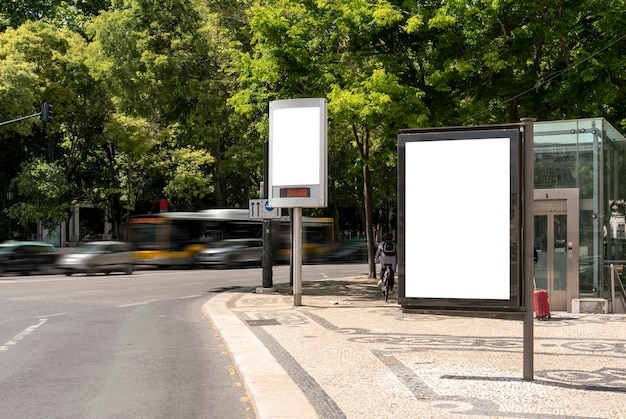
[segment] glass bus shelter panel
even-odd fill
[[[614,254],[613,250],[617,248],[612,246],[613,242],[623,241],[626,237],[624,216],[625,218],[626,180],[626,139],[607,123],[605,127],[603,146],[604,154],[604,160],[603,164],[604,172],[604,208],[605,222],[607,233],[605,238],[609,243],[609,251],[606,258],[613,260],[624,259],[623,250]]]
[[[546,144],[576,144],[577,140],[575,135],[578,129],[578,122],[575,120],[571,120],[567,121],[561,121],[539,122],[535,124],[534,140],[535,148],[539,145]]]
[[[623,152],[626,151],[626,138],[618,132],[615,128],[611,126],[608,122],[604,121],[602,128],[603,128],[604,144],[610,144],[613,149],[619,152]]]
[[[569,188],[578,186],[576,180],[577,138],[577,128],[575,120],[564,122],[537,123],[535,127],[534,148],[534,185],[535,189]]]
[[[578,182],[576,186],[579,187],[581,198],[595,197],[594,190],[594,185],[600,185],[600,171],[595,169],[599,166],[601,160],[599,155],[600,145],[594,143],[596,136],[590,133],[578,134],[578,152],[576,165],[571,169],[577,171]]]
[[[601,145],[594,142],[598,137],[593,133],[602,129],[602,119],[585,119],[580,120],[541,122],[536,124],[534,145],[535,151],[535,189],[567,188],[579,188],[581,198],[594,196],[594,185],[599,185],[597,177],[601,174],[594,168],[601,163],[600,155]]]

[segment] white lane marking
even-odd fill
[[[126,305],[120,305],[116,307],[118,308],[123,308],[136,306],[145,305],[156,302],[169,301],[171,300],[169,299],[163,299],[161,300],[149,300],[141,302],[125,304]],[[204,296],[201,294],[197,294],[199,295],[194,295],[179,297],[176,299],[190,299],[199,297]]]
[[[180,299],[190,299],[204,296],[201,294],[196,294],[198,295],[193,295],[181,297],[178,298]]]
[[[15,345],[21,340],[28,335],[34,331],[48,320],[47,318],[42,318],[44,319],[39,319],[39,323],[30,326],[24,330],[7,342],[2,346],[0,346],[0,352],[4,352],[8,351],[10,347]]]
[[[38,316],[42,318],[44,318],[45,317],[47,321],[47,318],[52,317],[61,316],[69,314],[71,312],[61,312],[59,313],[55,313],[49,314],[42,316]]]
[[[123,308],[137,306],[149,304],[154,302],[165,301],[163,300],[150,300],[146,301],[121,305],[116,306],[119,308]]]

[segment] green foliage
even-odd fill
[[[2,92],[8,96],[15,112],[28,115],[39,111],[41,102],[48,102],[54,106],[54,118],[52,122],[44,125],[36,117],[0,130],[0,139],[6,152],[0,155],[0,162],[5,170],[6,178],[0,179],[5,186],[21,171],[20,163],[36,160],[48,160],[63,170],[65,190],[64,197],[68,202],[100,201],[102,185],[108,183],[107,172],[100,162],[105,160],[101,153],[103,120],[106,116],[107,94],[90,76],[85,63],[86,41],[78,33],[39,21],[26,23],[15,29],[9,29],[0,34],[0,74],[5,75]],[[44,223],[52,216],[45,211],[37,212],[38,203],[34,194],[22,195],[23,201],[19,204],[26,213],[42,215]],[[66,217],[53,219],[61,222]],[[32,217],[25,215],[27,220],[32,221]],[[60,211],[56,216],[67,213]]]
[[[110,0],[105,0],[73,1],[69,2],[62,0],[13,0],[0,2],[0,31],[4,30],[8,27],[16,28],[29,21],[33,21],[46,20],[58,27],[71,27],[74,31],[81,27],[80,23],[88,16],[92,16],[96,14],[100,11],[106,9],[110,6]]]
[[[165,196],[173,200],[178,200],[186,203],[186,208],[192,210],[194,199],[203,198],[213,191],[210,176],[207,177],[208,167],[213,160],[209,153],[203,150],[196,150],[188,148],[180,148],[173,151],[171,155],[171,162],[168,169],[173,173],[164,189]]]
[[[169,197],[184,199],[184,207],[199,206],[211,190],[222,191],[197,182],[201,176],[206,181],[213,177],[218,181],[229,178],[220,174],[221,155],[216,158],[214,153],[224,154],[237,139],[224,123],[230,120],[231,109],[226,106],[228,77],[226,69],[234,44],[227,36],[227,31],[220,27],[218,17],[200,2],[180,0],[172,0],[167,2],[129,1],[124,3],[124,7],[101,13],[89,28],[89,34],[95,40],[90,47],[89,63],[95,76],[105,84],[113,95],[117,114],[115,124],[124,126],[123,118],[142,118],[143,129],[135,125],[122,149],[130,153],[134,172],[155,174],[147,178],[146,189],[131,188],[140,194],[145,190],[146,196],[136,198],[145,201],[148,207],[162,194]],[[149,161],[137,156],[131,144],[148,146],[168,161],[177,163],[159,175],[149,168],[139,167]],[[187,167],[177,156],[183,149],[194,163]],[[196,186],[192,192],[180,179],[193,180]],[[108,131],[121,143],[123,135],[114,134],[119,130],[109,127]],[[133,140],[142,136],[150,139],[145,141]],[[144,131],[139,137],[137,127]]]
[[[68,188],[62,168],[54,163],[48,163],[41,159],[33,159],[32,161],[22,164],[22,172],[16,177],[11,186],[17,190],[17,203],[11,206],[8,211],[9,216],[23,226],[41,222],[44,227],[52,228],[55,222],[63,221],[67,218],[71,204],[67,197]]]
[[[46,182],[53,175],[32,165],[48,161],[63,174],[64,200],[112,207],[113,213],[157,211],[159,199],[170,198],[171,208],[196,209],[211,206],[245,206],[250,197],[256,196],[262,176],[263,144],[268,138],[268,104],[271,100],[321,96],[329,101],[329,190],[333,214],[353,218],[349,224],[386,224],[389,202],[395,202],[396,140],[398,129],[407,127],[446,126],[515,122],[525,115],[543,120],[603,116],[622,130],[626,128],[626,101],[623,91],[626,84],[625,37],[626,11],[623,0],[542,1],[488,0],[437,0],[426,2],[379,0],[212,0],[34,1],[14,0],[0,6],[0,121],[38,112],[41,102],[54,104],[54,122],[44,126],[37,118],[1,127],[0,184]],[[38,212],[33,191],[20,194],[15,208],[22,208],[24,220],[55,219],[48,210]]]
[[[112,115],[105,126],[104,133],[110,140],[115,142],[118,148],[122,151],[134,157],[139,157],[148,152],[155,144],[151,137],[151,126],[148,120],[142,118],[129,116],[117,113]]]
[[[37,92],[31,87],[37,83],[37,78],[34,64],[15,59],[14,57],[2,52],[2,48],[0,45],[0,101],[3,105],[0,109],[0,121],[7,121],[35,113],[38,110],[31,105],[37,102]],[[31,122],[25,122],[6,125],[0,133],[0,138],[5,137],[11,134],[27,135],[31,133]]]

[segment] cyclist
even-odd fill
[[[381,263],[381,269],[380,280],[377,286],[381,286],[383,281],[386,265],[391,265],[391,278],[390,291],[393,292],[394,282],[394,274],[396,270],[397,262],[397,248],[396,244],[393,240],[393,236],[390,232],[383,235],[383,240],[379,244],[375,256],[375,263]]]

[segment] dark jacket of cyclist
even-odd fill
[[[391,290],[393,290],[393,276],[397,266],[397,245],[392,241],[393,237],[391,233],[385,233],[383,236],[383,240],[379,244],[375,254],[375,263],[381,263],[381,270],[380,277],[382,281],[385,269],[385,267],[387,264],[391,265],[392,273],[392,277]],[[395,250],[392,256],[389,252],[385,252],[384,250],[386,242],[392,242]]]

